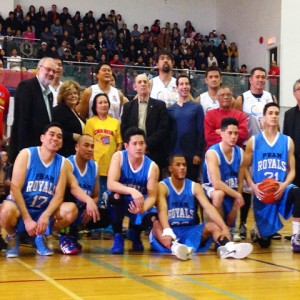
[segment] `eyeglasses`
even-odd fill
[[[45,72],[49,72],[47,73],[53,72],[55,75],[56,71],[56,70],[53,69],[42,65],[39,66],[42,67],[47,71]]]

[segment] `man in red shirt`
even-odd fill
[[[217,95],[217,99],[219,103],[220,107],[216,109],[207,111],[204,121],[204,126],[206,146],[206,151],[211,146],[221,141],[221,128],[220,130],[222,118],[227,118],[229,117],[234,118],[239,122],[238,129],[238,138],[237,145],[242,147],[248,136],[248,132],[247,121],[246,115],[242,112],[234,109],[232,109],[232,100],[233,102],[231,87],[223,86],[218,89]]]

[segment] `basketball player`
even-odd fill
[[[76,154],[68,157],[69,167],[67,183],[67,190],[65,196],[65,202],[73,202],[76,204],[78,211],[77,219],[70,225],[70,228],[65,228],[60,237],[60,245],[61,251],[65,254],[76,254],[80,251],[82,247],[78,242],[77,225],[82,224],[89,230],[108,227],[109,223],[109,217],[106,209],[98,208],[97,204],[99,199],[98,168],[98,166],[96,162],[92,160],[94,149],[94,142],[92,137],[88,135],[81,135],[77,141],[75,146]],[[76,195],[73,191],[74,187],[77,183],[81,189]]]
[[[248,130],[248,136],[247,140],[252,136],[260,133],[263,129],[263,109],[266,103],[277,102],[277,100],[275,96],[264,90],[266,82],[267,77],[267,73],[265,69],[261,67],[257,67],[251,70],[249,79],[250,85],[250,90],[246,91],[241,95],[237,97],[234,103],[234,109],[242,111],[246,114],[247,118]],[[251,190],[246,186],[244,186],[244,190],[243,197],[244,195],[245,205],[241,209],[240,220],[240,224],[239,231],[241,239],[245,239],[247,234],[247,230],[246,223],[248,214],[251,204]],[[278,233],[272,238],[276,239],[280,239],[281,235]]]
[[[158,69],[159,75],[155,77],[149,81],[150,89],[150,97],[154,99],[161,100],[165,102],[167,107],[168,107],[176,103],[178,99],[178,93],[176,87],[176,78],[172,77],[173,64],[172,60],[173,60],[172,54],[166,50],[160,50],[156,57],[156,64]]]
[[[279,105],[273,102],[265,105],[263,112],[264,132],[250,138],[247,144],[245,157],[246,163],[246,168],[245,172],[248,184],[252,188],[254,195],[253,208],[256,226],[251,233],[252,241],[258,241],[261,247],[266,248],[270,246],[271,242],[271,237],[276,231],[280,230],[283,226],[279,216],[280,215],[285,219],[289,219],[293,214],[292,225],[293,231],[292,242],[292,250],[295,252],[300,252],[300,191],[298,187],[291,184],[295,176],[294,144],[291,138],[278,132],[279,118]],[[276,202],[273,204],[265,204],[259,200],[263,197],[263,193],[258,189],[258,185],[264,178],[273,178],[279,182],[280,186],[275,195]],[[252,165],[252,174],[248,171]]]
[[[231,238],[228,228],[215,208],[209,202],[199,184],[185,178],[187,169],[185,158],[181,155],[175,155],[170,158],[169,170],[171,177],[165,179],[159,183],[157,205],[159,220],[154,221],[152,230],[149,237],[152,249],[161,252],[171,252],[182,260],[191,259],[193,251],[198,252],[203,252],[209,249],[212,239],[219,245],[218,252],[220,258],[244,258],[252,252],[253,246],[245,243],[237,244],[230,242]],[[197,211],[199,203],[210,220],[206,223],[198,224],[197,219]],[[180,243],[176,242],[177,238]]]
[[[6,254],[8,258],[19,256],[19,234],[26,231],[31,237],[35,237],[35,242],[38,255],[52,255],[53,251],[47,247],[45,239],[46,235],[50,234],[51,227],[58,229],[67,226],[73,222],[77,215],[77,210],[75,204],[67,202],[63,203],[67,174],[67,165],[63,157],[55,153],[61,148],[63,139],[62,129],[59,123],[51,123],[45,127],[40,139],[42,144],[40,147],[26,148],[19,153],[15,162],[11,182],[11,197],[1,205],[0,216],[0,222],[7,233],[8,246]]]
[[[93,116],[92,109],[92,103],[95,96],[100,93],[104,93],[108,95],[110,101],[110,105],[109,114],[114,118],[120,120],[120,115],[122,110],[122,106],[124,101],[124,95],[114,87],[110,85],[111,80],[112,76],[112,72],[110,64],[106,62],[101,62],[97,67],[95,71],[98,80],[97,84],[93,85],[88,88],[84,90],[81,100],[76,109],[77,111],[84,120],[88,118]]]
[[[156,208],[153,208],[156,200],[157,192],[157,186],[159,174],[159,170],[157,165],[145,155],[146,148],[145,137],[145,132],[141,129],[134,127],[130,127],[125,133],[124,137],[125,147],[126,150],[116,152],[112,158],[108,174],[107,186],[110,193],[108,200],[109,207],[112,211],[112,223],[114,234],[114,242],[111,250],[112,254],[123,254],[124,250],[124,242],[122,234],[122,226],[124,215],[127,214],[130,219],[131,236],[129,237],[133,243],[133,250],[138,251],[143,251],[143,246],[140,237],[141,231],[149,228],[152,224],[151,219],[156,213]]]
[[[221,69],[215,66],[211,66],[206,70],[205,75],[205,82],[207,85],[208,91],[201,94],[200,95],[196,100],[197,102],[199,101],[203,108],[204,114],[206,114],[208,110],[220,108],[219,107],[219,102],[217,98],[217,93],[221,85],[222,81],[221,73]],[[234,102],[234,98],[232,97],[232,98]]]
[[[222,216],[227,226],[231,227],[231,232],[233,235],[237,212],[240,207],[244,205],[244,201],[241,193],[245,169],[244,162],[244,153],[242,149],[236,145],[238,138],[238,121],[233,118],[224,118],[221,122],[221,142],[210,147],[206,153],[205,158],[202,175],[203,175],[203,187],[215,208],[217,209]]]

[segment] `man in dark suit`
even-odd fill
[[[285,114],[284,119],[283,134],[290,136],[294,142],[295,148],[296,175],[293,182],[295,184],[300,187],[300,79],[298,79],[295,83],[293,87],[293,93],[295,98],[297,102],[296,106],[286,111]]]
[[[135,79],[134,87],[137,92],[137,96],[134,100],[127,103],[123,106],[123,113],[121,119],[121,133],[123,138],[127,128],[134,126],[143,129],[146,133],[147,155],[158,164],[160,168],[166,167],[166,162],[165,145],[168,138],[168,112],[165,103],[162,101],[153,99],[149,97],[149,82],[145,74],[140,74]]]
[[[36,77],[29,80],[22,81],[18,86],[15,94],[14,117],[14,123],[13,121],[9,150],[9,159],[13,163],[18,153],[18,152],[24,148],[40,145],[40,136],[44,127],[51,122],[52,118],[53,95],[49,89],[49,85],[56,71],[56,64],[52,58],[42,58],[38,64]]]

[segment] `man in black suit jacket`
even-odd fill
[[[145,74],[140,74],[135,79],[135,83],[134,87],[137,92],[137,97],[123,106],[123,113],[121,119],[121,133],[123,138],[126,130],[130,127],[134,126],[143,129],[146,133],[147,155],[158,164],[160,168],[166,167],[166,157],[165,148],[169,133],[168,126],[168,112],[165,103],[162,101],[149,98],[149,82]]]
[[[284,134],[290,136],[294,142],[295,148],[296,175],[293,182],[295,184],[300,187],[300,79],[298,79],[295,83],[293,87],[293,93],[295,98],[298,104],[294,107],[285,112],[284,120],[283,133]]]
[[[14,110],[14,121],[12,127],[9,150],[9,159],[13,163],[18,153],[18,152],[24,148],[40,145],[40,136],[44,127],[52,121],[52,115],[53,95],[49,89],[49,85],[56,71],[56,64],[52,58],[44,58],[39,61],[37,68],[37,74],[34,78],[20,82],[15,93]]]

